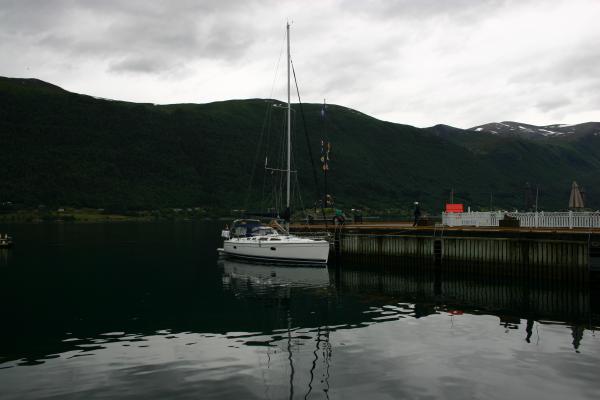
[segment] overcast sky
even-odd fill
[[[441,123],[465,128],[492,121],[513,120],[532,124],[575,123],[600,120],[600,0],[320,0],[316,1],[180,0],[161,1],[141,0],[14,0],[0,0],[0,76],[33,77],[54,83],[70,91],[119,100],[159,103],[204,103],[218,100],[248,98],[284,98],[284,57],[277,68],[283,44],[286,18],[292,21],[292,55],[304,102],[327,102],[346,106],[385,120],[423,127]]]

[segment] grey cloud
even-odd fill
[[[175,64],[159,58],[154,58],[141,56],[137,57],[128,57],[119,61],[111,63],[109,69],[110,71],[119,73],[124,72],[155,73],[159,73],[166,70],[172,70],[175,66]]]
[[[524,84],[536,84],[541,82],[550,83],[561,83],[586,79],[596,79],[600,70],[600,48],[598,44],[600,37],[595,39],[591,38],[589,43],[582,44],[579,48],[573,49],[569,54],[557,55],[550,55],[554,60],[541,67],[531,68],[513,76],[509,79],[509,83]]]
[[[569,105],[573,102],[571,100],[565,97],[560,96],[541,100],[536,105],[537,108],[545,112],[549,111],[553,111],[564,107]]]
[[[245,18],[245,14],[252,12],[252,6],[242,1],[179,1],[175,2],[159,1],[154,2],[140,1],[63,1],[48,2],[11,1],[1,10],[0,19],[4,36],[19,42],[25,47],[31,45],[73,58],[99,58],[109,61],[109,70],[114,72],[135,71],[150,73],[161,73],[183,62],[206,58],[227,60],[232,63],[241,58],[252,43],[256,31],[254,21]],[[85,25],[91,23],[95,26],[91,29]],[[38,4],[43,9],[38,12]]]
[[[580,89],[576,94],[582,99],[581,103],[583,110],[596,111],[598,114],[600,120],[600,76],[593,80],[586,82],[585,86]]]
[[[313,101],[327,97],[339,104],[399,122],[432,125],[439,122],[470,126],[495,120],[516,119],[521,117],[548,118],[559,113],[575,113],[600,108],[600,43],[599,30],[593,24],[575,25],[600,12],[596,0],[561,1],[525,0],[333,0],[320,2],[221,0],[0,0],[0,52],[8,55],[0,66],[0,74],[20,75],[36,64],[35,76],[67,87],[76,81],[75,89],[84,92],[101,81],[102,96],[128,99],[149,94],[131,91],[122,84],[130,75],[141,76],[154,102],[193,101],[210,101],[221,96],[267,96],[272,82],[268,77],[263,85],[252,77],[273,67],[283,38],[283,24],[286,16],[296,20],[292,37],[292,51],[304,100]],[[530,24],[541,29],[531,29],[534,44],[520,43],[518,34],[529,34],[519,24]],[[573,34],[556,43],[543,34],[558,32],[554,27]],[[202,86],[206,97],[185,97],[190,84]],[[569,18],[562,19],[557,11],[566,10]],[[281,37],[274,26],[281,24]]]
[[[64,7],[69,2],[61,1],[32,1],[10,0],[3,0],[0,4],[0,26],[6,34],[17,35],[34,35],[52,29],[65,22],[68,17]]]
[[[470,20],[475,23],[480,17],[485,17],[485,13],[504,6],[511,3],[516,4],[516,0],[480,0],[476,1],[470,0],[446,0],[442,1],[436,0],[400,0],[396,1],[378,0],[342,0],[341,3],[343,7],[347,12],[356,13],[376,19],[387,18],[405,18],[409,19],[418,18],[433,18],[442,15],[446,17],[450,16],[455,18],[462,19],[467,23],[472,16],[477,16],[477,19]],[[526,1],[520,1],[521,4]]]

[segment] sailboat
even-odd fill
[[[325,240],[301,237],[291,235],[289,230],[290,204],[291,158],[291,102],[290,85],[291,81],[290,72],[291,65],[290,50],[290,26],[288,22],[286,28],[287,50],[287,166],[285,170],[287,180],[286,207],[284,214],[286,222],[285,227],[274,227],[264,224],[260,220],[248,219],[235,220],[231,229],[222,230],[222,235],[224,239],[223,248],[218,249],[220,254],[229,257],[251,260],[290,264],[309,265],[324,265],[328,262],[329,248],[329,242]]]

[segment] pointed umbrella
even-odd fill
[[[578,186],[576,182],[574,181],[573,180],[572,188],[569,201],[569,208],[584,208],[584,204],[582,195]]]

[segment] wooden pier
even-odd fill
[[[459,264],[466,265],[488,264],[504,267],[507,274],[541,270],[545,278],[564,280],[576,280],[587,279],[590,272],[600,272],[600,229],[528,228],[499,228],[453,227],[439,226],[413,227],[407,223],[368,223],[370,224],[324,225],[292,225],[292,231],[305,234],[328,231],[332,239],[332,250],[340,257],[371,261],[377,258],[393,258],[397,257],[421,259],[441,265]]]

